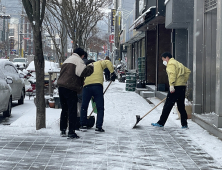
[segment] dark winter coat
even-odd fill
[[[72,56],[71,56],[65,60],[61,68],[60,75],[58,79],[57,85],[77,92],[77,93],[81,93],[83,86],[84,82],[84,78],[91,75],[93,73],[94,69],[94,68],[92,65],[86,66],[84,62],[77,53],[73,53]]]

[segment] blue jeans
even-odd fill
[[[97,113],[96,128],[102,128],[104,115],[104,103],[103,92],[103,88],[102,84],[90,84],[92,85],[88,85],[83,88],[82,101],[81,111],[80,116],[80,122],[81,126],[87,126],[87,112],[89,103],[93,95],[94,99],[95,103],[96,103]]]

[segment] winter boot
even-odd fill
[[[68,139],[78,139],[80,137],[75,133],[70,133],[72,134],[68,134]]]
[[[87,131],[87,126],[81,126],[79,129],[80,131],[85,132]]]
[[[66,131],[64,130],[62,130],[60,134],[61,137],[66,137],[67,135],[66,136]]]
[[[96,128],[95,131],[99,133],[101,132],[105,132],[105,130],[101,128]]]

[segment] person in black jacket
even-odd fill
[[[87,66],[86,66],[83,60],[85,52],[84,50],[80,48],[76,48],[71,56],[65,60],[61,68],[60,75],[58,79],[57,85],[59,86],[58,90],[59,90],[60,103],[61,103],[62,110],[60,118],[60,126],[61,136],[64,137],[66,136],[67,122],[69,122],[69,126],[68,137],[71,138],[79,138],[75,132],[75,128],[77,116],[77,100],[78,102],[77,94],[81,93],[83,88],[84,82],[85,77],[89,76],[93,73],[94,69],[93,63]]]

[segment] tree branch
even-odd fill
[[[33,21],[33,12],[32,5],[30,1],[31,0],[22,0],[23,4],[24,7],[27,15],[30,22],[31,24]]]

